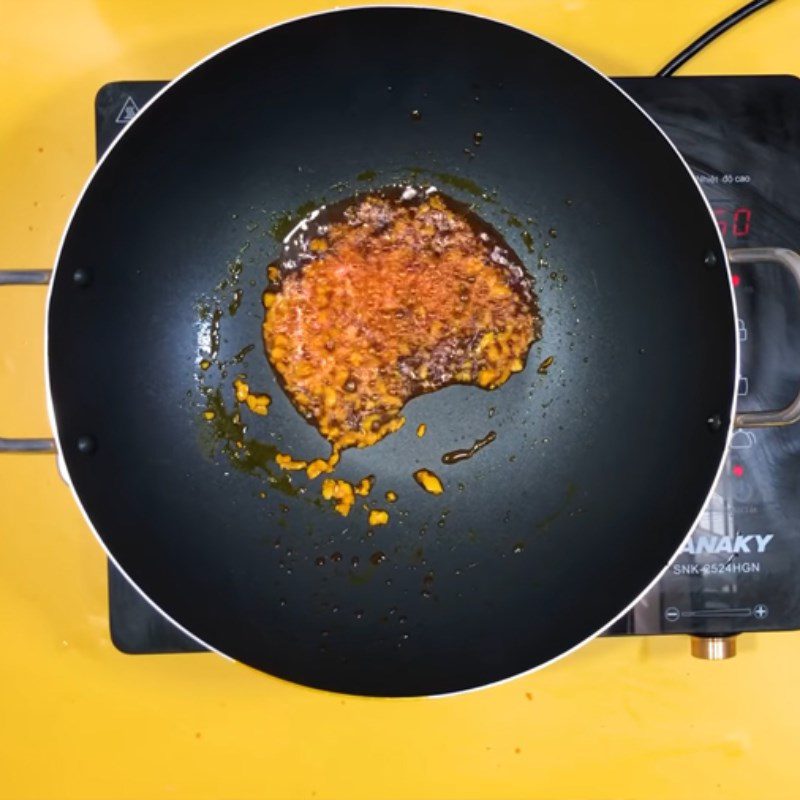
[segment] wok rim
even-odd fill
[[[145,601],[159,614],[185,635],[207,650],[279,681],[310,690],[328,693],[349,694],[299,683],[258,669],[239,661],[197,636],[165,611],[133,581],[123,566],[111,552],[89,516],[76,490],[65,459],[56,417],[50,381],[50,310],[56,276],[65,244],[76,214],[88,190],[107,158],[129,131],[157,101],[182,80],[207,62],[242,43],[275,29],[307,20],[337,14],[355,14],[367,10],[397,10],[413,12],[423,11],[475,19],[504,27],[541,41],[577,61],[607,83],[637,109],[657,131],[676,156],[702,199],[724,257],[724,267],[729,290],[733,319],[739,318],[727,251],[709,201],[684,157],[648,112],[614,81],[583,58],[549,39],[512,23],[474,12],[417,4],[404,5],[379,3],[317,11],[282,20],[251,32],[225,44],[194,63],[169,82],[144,104],[96,162],[80,191],[65,224],[55,257],[45,305],[44,351],[46,402],[48,418],[56,443],[59,472],[67,485],[86,523],[108,559]],[[616,615],[591,634],[557,655],[530,668],[487,683],[453,691],[413,697],[441,698],[470,693],[507,683],[540,670],[569,656],[599,636],[630,611],[659,582],[698,524],[720,479],[733,434],[736,406],[736,383],[740,368],[740,342],[734,329],[729,332],[734,344],[734,366],[727,426],[724,443],[716,472],[698,514],[681,539],[675,551],[647,586]],[[383,699],[402,699],[391,695],[375,695]]]

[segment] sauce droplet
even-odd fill
[[[448,465],[452,465],[464,460],[470,459],[480,450],[496,440],[497,437],[495,431],[490,431],[486,436],[475,441],[472,446],[466,449],[460,449],[449,452],[443,455],[441,459],[444,464]]]

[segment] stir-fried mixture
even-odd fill
[[[434,190],[397,189],[374,193],[325,210],[302,224],[288,242],[282,262],[269,269],[270,284],[263,298],[266,310],[263,332],[268,357],[294,406],[331,443],[333,452],[374,444],[403,425],[402,407],[412,398],[458,382],[494,390],[523,368],[531,344],[539,338],[541,326],[532,282],[518,258],[496,232],[467,210]]]

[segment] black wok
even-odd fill
[[[307,17],[248,37],[193,68],[150,103],[101,162],[80,199],[66,232],[51,289],[47,334],[49,381],[58,444],[79,502],[113,560],[158,608],[208,646],[273,675],[324,689],[381,696],[446,693],[491,683],[542,665],[584,642],[628,608],[659,575],[698,517],[720,468],[731,427],[737,357],[734,308],[725,253],[704,198],[677,152],[640,109],[600,74],[553,45],[511,27],[465,15],[435,10],[372,8]],[[524,371],[495,392],[456,386],[411,402],[405,428],[369,449],[345,451],[336,477],[377,476],[371,506],[389,489],[399,494],[388,525],[371,531],[360,507],[344,519],[319,500],[319,483],[282,472],[274,463],[275,448],[302,458],[326,454],[325,442],[290,405],[265,358],[260,339],[265,266],[279,253],[281,235],[302,217],[302,207],[394,182],[433,184],[474,209],[506,236],[536,280],[545,327]],[[231,380],[240,372],[274,399],[266,418],[243,411],[237,428]],[[441,454],[468,445],[492,429],[497,440],[468,461],[445,467]],[[435,470],[447,488],[439,498],[422,492],[411,475],[422,466]],[[544,375],[536,367],[549,355],[554,363]],[[242,303],[233,315],[228,307],[240,289]],[[429,427],[423,440],[414,435],[420,421]]]

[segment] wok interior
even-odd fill
[[[735,372],[732,305],[718,235],[701,195],[676,153],[638,109],[601,77],[557,48],[513,28],[452,12],[370,8],[311,17],[256,35],[214,57],[182,79],[141,116],[106,158],[75,212],[60,258],[49,312],[49,369],[59,440],[77,494],[112,557],[159,607],[210,646],[267,672],[318,687],[361,694],[408,695],[455,691],[498,680],[539,665],[582,641],[629,605],[661,571],[702,508],[724,451],[726,429],[709,431],[709,414],[729,416]],[[393,489],[399,496],[392,522],[369,536],[364,514],[345,519],[311,501],[318,490],[284,493],[259,470],[238,471],[208,436],[197,366],[208,336],[197,301],[224,302],[226,290],[214,290],[238,256],[243,304],[221,320],[221,359],[259,342],[265,267],[277,255],[276,220],[310,201],[330,201],[367,186],[414,179],[429,182],[470,205],[511,242],[536,280],[544,334],[524,370],[496,392],[455,386],[409,403],[405,428],[371,448],[346,452],[336,474],[352,480],[374,473],[378,495]],[[301,455],[322,453],[324,440],[292,409],[258,345],[235,367],[274,399],[267,418],[248,417],[247,437]],[[441,454],[469,444],[492,429],[498,438],[473,459],[453,466],[441,465]],[[446,484],[442,497],[426,496],[411,477],[420,467],[434,468]],[[233,410],[231,374],[212,371],[204,378]],[[91,457],[77,452],[76,440],[89,433],[99,444]],[[90,286],[76,286],[71,275],[80,266],[92,270]],[[706,252],[717,254],[718,269],[703,267]],[[549,355],[554,363],[545,376],[535,369]],[[429,427],[424,440],[414,435],[420,421]],[[388,557],[376,566],[369,559],[378,550]]]

